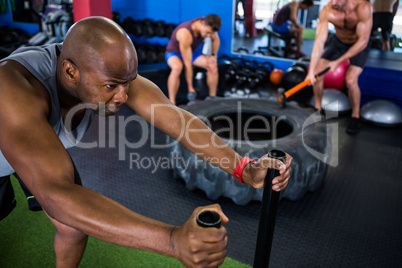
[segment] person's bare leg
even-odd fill
[[[385,51],[389,51],[391,50],[390,43],[390,39],[389,37],[385,39],[382,39],[382,50]]]
[[[323,77],[319,77],[316,82],[313,86],[314,96],[315,103],[315,107],[317,110],[321,110],[322,108],[322,100],[324,85],[324,81]],[[318,64],[315,70],[319,71],[322,70],[328,65],[329,61],[325,59],[320,59]]]
[[[56,257],[56,268],[74,268],[78,267],[84,253],[88,240],[88,236],[81,232],[73,228],[63,224],[48,216],[49,218],[56,228],[54,239],[54,250]]]
[[[167,63],[171,69],[171,71],[168,77],[167,83],[169,99],[173,104],[176,104],[176,96],[179,89],[180,83],[180,76],[183,68],[183,64],[179,57],[175,56],[171,57],[170,57]]]
[[[195,60],[193,64],[196,66],[203,68],[207,70],[207,73],[206,82],[209,89],[209,96],[216,96],[219,78],[219,74],[218,70],[217,61],[216,57],[212,56],[207,56],[203,55],[201,56],[200,56]]]
[[[296,44],[297,42],[297,52],[301,57],[305,57],[306,55],[302,52],[301,47],[302,49],[303,40],[303,36],[304,28],[303,26],[299,26],[297,33]]]
[[[359,118],[360,104],[361,94],[360,89],[358,83],[358,77],[359,77],[363,70],[363,69],[357,66],[350,65],[347,71],[345,79],[346,79],[346,85],[348,89],[349,94],[348,92],[350,102],[352,107],[352,114],[351,116],[355,118]]]

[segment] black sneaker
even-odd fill
[[[346,131],[348,134],[357,134],[360,130],[361,126],[361,122],[359,118],[352,117],[350,120],[348,125]]]

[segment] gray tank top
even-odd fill
[[[56,73],[57,57],[61,50],[63,44],[52,44],[36,47],[25,47],[17,49],[9,56],[1,60],[0,61],[13,60],[18,62],[24,66],[39,81],[43,84],[50,94],[52,108],[49,123],[60,139],[66,149],[77,145],[92,122],[96,115],[93,111],[86,109],[85,115],[78,127],[70,132],[65,127],[62,118],[61,109],[57,89]],[[6,176],[15,172],[0,151],[0,177]]]

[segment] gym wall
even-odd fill
[[[221,44],[219,54],[224,54],[232,56],[231,52],[232,32],[232,28],[233,0],[196,0],[192,1],[176,0],[147,0],[143,1],[117,0],[111,0],[112,10],[120,13],[121,21],[130,16],[134,19],[144,19],[149,18],[155,20],[163,20],[169,23],[173,23],[177,24],[181,22],[187,21],[200,16],[204,16],[210,14],[216,14],[220,16],[222,20],[222,24],[219,33]],[[0,26],[18,27],[26,31],[31,34],[35,34],[40,31],[38,24],[24,23],[20,23],[14,22],[10,11],[7,13],[0,14]],[[291,65],[291,61],[279,59],[271,59],[270,61],[278,68],[285,70]],[[267,60],[262,58],[255,58],[259,61]],[[167,38],[161,42],[168,42]]]
[[[195,1],[173,0],[152,0],[140,1],[118,0],[112,0],[112,10],[120,13],[121,20],[129,16],[135,19],[142,19],[149,18],[155,20],[162,20],[171,23],[178,24],[182,22],[190,20],[194,18],[211,14],[216,14],[220,16],[222,20],[222,25],[219,33],[221,41],[220,53],[230,54],[231,48],[232,24],[232,13],[233,0],[222,0],[218,1],[214,0],[201,0]]]

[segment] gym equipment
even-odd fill
[[[235,48],[234,52],[240,53],[244,52],[242,53],[249,54],[249,50],[247,48],[243,47],[240,47],[236,49]]]
[[[280,85],[286,90],[288,90],[293,87],[299,84],[305,80],[306,74],[303,68],[299,66],[290,66],[284,74]]]
[[[165,24],[165,22],[161,20],[157,21],[155,21],[154,24],[154,30],[155,36],[161,37],[165,37],[166,33]]]
[[[401,108],[394,103],[390,101],[386,100],[375,100],[362,105],[360,112],[360,116],[365,120],[372,123],[382,126],[397,126],[402,124],[402,112]]]
[[[280,69],[273,69],[271,72],[269,77],[271,82],[274,84],[279,85],[281,82],[284,75],[284,72]]]
[[[286,91],[282,88],[279,88],[278,90],[278,94],[277,98],[279,106],[279,107],[283,108],[286,107],[286,102],[287,98],[288,98],[299,91],[305,87],[310,84],[310,79],[306,79],[293,87],[287,91],[285,92]],[[328,67],[316,75],[315,76],[316,79],[320,77],[329,71],[330,68]]]
[[[345,78],[347,70],[349,66],[349,60],[345,60],[347,61],[342,62],[336,69],[335,71],[327,73],[324,77],[324,89],[334,89],[342,91],[346,90],[346,83]]]
[[[265,83],[269,78],[269,76],[274,67],[273,63],[268,62],[264,62],[260,63],[254,60],[249,60],[244,63],[244,68],[248,70],[248,89],[253,90],[263,83]],[[269,66],[269,69],[266,67]]]
[[[154,36],[155,36],[154,20],[147,18],[142,21],[142,32],[144,36],[150,38]]]
[[[120,13],[115,11],[112,12],[112,17],[113,21],[114,21],[120,25],[121,25],[121,20]]]
[[[164,62],[165,60],[165,46],[157,45],[152,45],[144,43],[140,44],[135,44],[135,47],[137,52],[137,56],[139,64],[144,64],[157,63]]]
[[[308,66],[304,63],[300,61],[301,62],[297,62],[292,65],[292,67],[301,67],[307,76],[308,68]]]
[[[227,83],[231,83],[235,82],[237,72],[240,71],[244,64],[244,59],[240,57],[236,57],[229,60],[230,64],[230,66],[226,72],[224,76],[225,82]]]
[[[140,64],[142,64],[147,62],[147,52],[146,54],[147,47],[144,45],[142,44],[134,46],[136,47],[137,56],[139,65]]]
[[[166,37],[170,38],[173,32],[176,27],[176,25],[172,23],[169,23],[165,25],[165,37]]]
[[[321,105],[322,103],[322,109],[327,112],[336,112],[340,114],[345,113],[351,111],[351,105],[347,95],[345,93],[335,89],[324,89],[323,94],[322,100]],[[315,104],[314,96],[310,99],[310,104],[313,108]]]
[[[147,59],[146,62],[149,63],[156,63],[158,59],[157,52],[158,54],[158,49],[156,45],[149,45],[148,47],[147,45],[146,54]]]
[[[135,20],[130,17],[126,17],[123,21],[122,24],[122,28],[129,34],[134,34],[134,27],[136,24],[136,20]]]
[[[324,179],[330,158],[332,145],[331,140],[332,132],[327,129],[326,121],[321,121],[310,124],[304,124],[311,116],[311,108],[303,108],[294,102],[289,102],[286,109],[279,108],[275,98],[271,100],[260,98],[245,97],[218,98],[197,102],[191,105],[180,106],[185,110],[196,115],[210,126],[224,141],[232,146],[241,155],[246,155],[253,159],[257,159],[266,154],[271,148],[279,148],[293,157],[292,170],[292,177],[285,191],[281,192],[280,198],[295,200],[302,198],[306,193],[318,189]],[[247,184],[242,184],[234,180],[232,175],[207,162],[200,163],[199,158],[173,139],[167,135],[165,143],[169,144],[168,153],[172,167],[174,178],[182,178],[186,188],[190,190],[201,189],[209,199],[214,200],[220,197],[226,197],[232,200],[236,205],[244,205],[253,200],[261,201],[263,189],[256,189]],[[311,154],[312,150],[325,153],[319,156]],[[187,159],[185,163],[174,159]]]
[[[280,193],[272,190],[272,182],[273,178],[279,176],[279,170],[269,168],[264,182],[264,186],[259,224],[255,254],[253,268],[261,268],[268,267],[269,263],[273,236]],[[268,152],[268,157],[279,160],[286,164],[286,155],[283,151],[279,150],[272,150]]]
[[[166,47],[164,46],[157,46],[157,52],[156,50],[157,56],[157,62],[160,63],[165,62],[165,55]]]
[[[72,24],[72,16],[60,7],[56,5],[47,5],[44,11],[36,14],[41,17],[40,32],[35,35],[28,40],[27,46],[35,46],[62,42],[69,28]]]
[[[264,30],[268,36],[268,42],[266,47],[262,46],[258,47],[258,50],[266,49],[272,53],[275,56],[286,58],[289,56],[289,48],[293,45],[291,44],[292,38],[295,36],[288,34],[281,34],[274,31],[272,29],[271,25],[267,25],[264,29]],[[278,41],[276,42],[273,41]]]
[[[221,219],[220,215],[216,212],[215,211],[211,211],[205,210],[207,211],[203,211],[197,214],[196,221],[197,219],[197,224],[202,227],[211,227],[220,228],[221,224]]]

